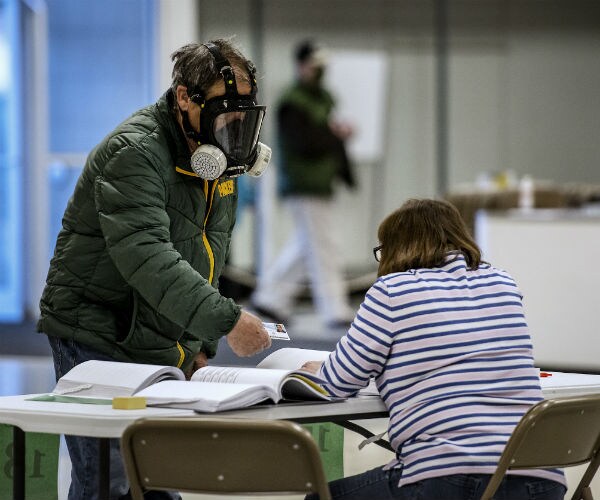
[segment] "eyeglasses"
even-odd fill
[[[383,245],[380,245],[373,248],[373,253],[374,257],[377,262],[380,262],[381,256],[381,251],[383,247]]]

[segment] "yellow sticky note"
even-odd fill
[[[146,409],[146,397],[114,397],[112,400],[112,408],[115,409],[133,410],[136,409]]]

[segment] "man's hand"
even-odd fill
[[[195,371],[203,367],[208,365],[208,361],[206,353],[200,351],[195,357],[193,363],[191,367],[186,374],[186,378],[188,381]]]
[[[246,357],[254,355],[271,346],[271,340],[261,320],[257,317],[242,310],[239,320],[227,336],[227,342],[235,354],[241,357]]]
[[[354,135],[354,128],[348,123],[333,121],[329,123],[330,129],[334,135],[335,135],[344,142]]]

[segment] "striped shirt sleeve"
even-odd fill
[[[370,378],[376,378],[381,374],[388,358],[393,338],[393,322],[390,316],[391,306],[386,284],[380,279],[370,289],[367,293],[346,336],[342,338],[326,363],[322,366],[320,375],[326,382],[331,393],[337,396],[349,396],[354,394],[369,383]]]

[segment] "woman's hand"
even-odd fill
[[[302,365],[301,369],[315,374],[318,373],[323,363],[322,361],[308,361]]]

